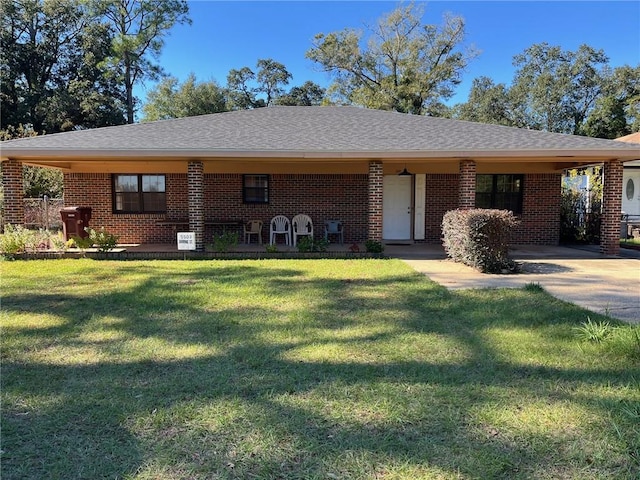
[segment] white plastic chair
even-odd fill
[[[258,244],[262,244],[262,230],[263,222],[259,220],[251,220],[244,225],[243,234],[244,232],[244,243],[249,244],[251,239],[251,235],[256,235],[258,240]]]
[[[299,214],[292,218],[293,242],[293,246],[297,246],[297,236],[310,236],[313,240],[313,224],[311,218],[308,216],[303,214]]]
[[[274,244],[276,239],[276,235],[281,234],[285,235],[285,241],[286,245],[291,245],[291,225],[290,221],[285,215],[279,215],[272,218],[270,224],[270,244]]]
[[[334,235],[339,238],[339,243],[342,244],[344,243],[344,235],[343,225],[342,221],[338,220],[326,220],[325,225],[324,236],[325,240],[329,240],[329,235]]]

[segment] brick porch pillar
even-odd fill
[[[604,164],[603,174],[604,178],[602,216],[600,234],[600,253],[607,255],[615,255],[619,254],[620,248],[620,225],[622,201],[623,173],[623,163],[619,160],[613,160]]]
[[[378,241],[382,241],[382,217],[383,195],[383,166],[381,161],[371,161],[369,164],[368,187],[368,239]]]
[[[20,225],[24,225],[24,191],[22,171],[22,163],[15,160],[1,161],[5,213],[4,216],[4,224]]]
[[[188,163],[188,197],[189,219],[189,231],[195,233],[196,247],[196,251],[204,251],[204,168],[202,162],[192,161]]]
[[[476,163],[471,160],[461,160],[459,166],[459,203],[458,208],[463,209],[468,209],[475,208],[476,184]]]

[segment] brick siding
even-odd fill
[[[455,174],[426,174],[425,230],[425,243],[441,243],[442,219],[447,211],[458,208],[459,196],[459,176]]]
[[[518,217],[521,223],[515,230],[512,240],[512,244],[557,245],[559,241],[560,215],[561,174],[529,174],[524,177],[523,212]],[[426,243],[439,243],[441,239],[441,224],[443,216],[447,211],[459,208],[460,176],[453,174],[427,174],[426,179],[426,212],[425,221]]]
[[[187,181],[188,185],[188,209],[189,231],[195,233],[195,246],[197,251],[203,251],[205,239],[204,212],[204,167],[202,162],[189,162],[188,167]]]
[[[24,201],[23,203],[24,192],[22,172],[22,163],[14,160],[1,161],[4,201],[4,220],[5,224],[20,225],[24,224]]]
[[[623,163],[617,160],[614,160],[604,164],[603,206],[602,219],[600,235],[600,252],[607,255],[615,255],[619,254],[620,246],[620,220],[622,208]]]
[[[465,209],[472,208],[475,206],[476,188],[476,162],[469,160],[464,160],[460,162],[459,169],[460,169],[459,190],[459,209]]]
[[[374,161],[369,163],[368,186],[368,198],[367,202],[368,208],[368,239],[379,241],[382,240],[382,225],[383,203],[383,167],[382,162]]]
[[[291,174],[270,175],[270,202],[266,204],[244,204],[242,195],[243,179],[242,174],[204,174],[204,222],[210,220],[262,220],[264,224],[263,231],[263,241],[268,242],[269,221],[274,215],[283,214],[290,218],[299,213],[309,214],[314,223],[314,235],[319,238],[323,233],[324,220],[341,219],[345,226],[345,242],[361,242],[368,238],[367,193],[368,177],[364,174],[349,175]],[[186,174],[166,174],[166,188],[167,214],[112,214],[111,179],[110,174],[65,174],[65,206],[88,206],[93,208],[90,226],[96,228],[103,227],[117,234],[121,243],[176,243],[175,234],[172,226],[155,224],[160,220],[173,219],[188,219],[188,183]],[[211,243],[216,230],[210,226],[205,226],[204,244]]]
[[[561,180],[561,174],[529,174],[524,177],[524,185],[522,214],[517,216],[521,223],[515,230],[511,242],[515,244],[548,245],[555,245],[559,244],[560,228]]]
[[[204,174],[204,220],[263,220],[263,243],[268,241],[269,221],[274,215],[283,214],[290,218],[299,213],[306,213],[313,219],[315,237],[321,237],[325,220],[339,219],[345,223],[345,243],[360,242],[381,234],[382,186],[382,165],[373,161],[370,168],[372,172],[371,178],[365,174],[272,174],[269,183],[270,202],[266,204],[244,204],[242,194],[243,178],[241,174]],[[186,174],[166,174],[167,214],[112,214],[111,178],[110,174],[65,174],[65,206],[88,206],[93,208],[90,225],[95,228],[103,227],[119,235],[121,243],[176,243],[175,234],[172,226],[156,225],[157,221],[167,219],[188,219],[188,183]],[[559,216],[561,189],[560,174],[528,174],[524,180],[523,214],[518,217],[523,221],[514,233],[513,244],[557,245],[559,240]],[[459,207],[459,174],[426,174],[425,243],[437,243],[441,242],[441,222],[445,212]],[[204,243],[210,243],[215,232],[212,226],[205,226]]]

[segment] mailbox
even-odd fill
[[[89,207],[65,207],[60,210],[62,220],[64,237],[66,241],[75,236],[83,238],[87,237],[88,233],[84,229],[89,226],[89,221],[91,218],[91,213],[92,209]]]

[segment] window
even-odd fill
[[[634,179],[628,179],[626,186],[626,194],[627,200],[633,200],[635,191],[635,186],[633,180]]]
[[[243,175],[243,199],[244,203],[269,203],[269,175],[252,175]]]
[[[136,175],[126,174],[126,175],[113,175],[113,205],[114,213],[157,213],[166,211],[166,196],[165,175]]]
[[[476,180],[476,206],[479,208],[490,208],[510,210],[517,214],[522,213],[523,183],[523,175],[500,174],[502,175],[477,175]]]

